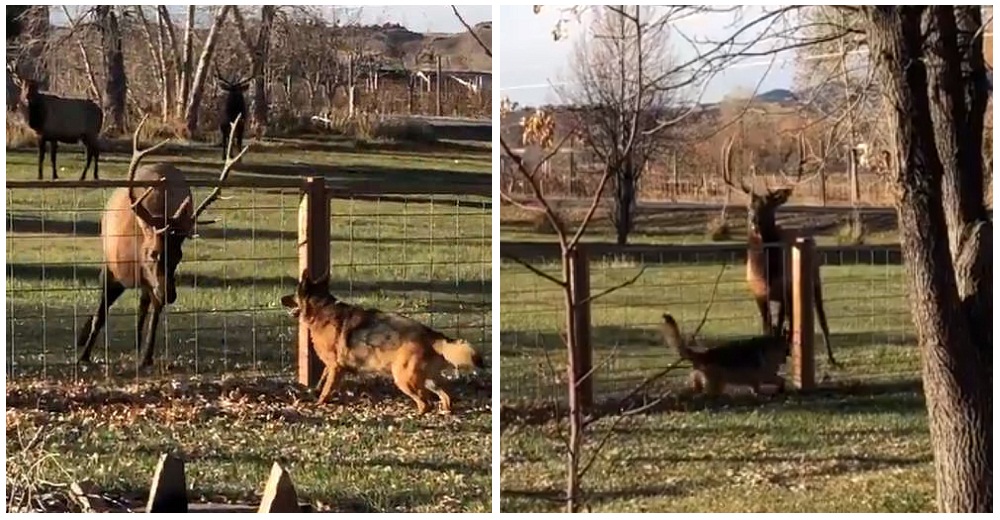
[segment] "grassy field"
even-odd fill
[[[260,490],[273,457],[287,462],[302,495],[336,510],[488,510],[491,460],[481,448],[490,431],[489,374],[455,380],[457,416],[414,418],[406,397],[378,382],[349,382],[335,403],[316,409],[302,391],[286,384],[294,373],[295,324],[280,307],[279,298],[295,289],[298,189],[227,189],[204,217],[219,219],[185,244],[185,257],[178,270],[178,299],[163,315],[157,342],[157,362],[152,373],[137,373],[133,338],[138,294],[130,290],[116,303],[93,356],[98,363],[79,371],[74,365],[76,331],[96,308],[101,257],[98,221],[109,190],[95,189],[7,189],[7,311],[8,455],[18,453],[17,437],[42,426],[45,440],[33,449],[63,452],[67,444],[81,447],[57,459],[76,478],[88,478],[125,497],[147,486],[157,453],[177,447],[188,454],[197,494],[239,500]],[[332,292],[352,302],[408,314],[452,335],[467,339],[488,357],[490,348],[490,148],[455,142],[417,151],[389,144],[358,147],[352,143],[303,138],[256,144],[231,176],[283,178],[326,176],[336,195],[331,204]],[[171,161],[193,179],[218,176],[218,148],[175,145],[149,160]],[[7,179],[35,179],[37,158],[33,150],[7,152]],[[120,142],[102,160],[101,178],[122,179],[129,156]],[[62,147],[60,178],[77,179],[83,155],[76,147]],[[129,396],[108,410],[102,405],[101,388],[115,388]],[[345,191],[364,186],[379,188],[386,198],[350,198]],[[219,393],[218,381],[227,381],[241,392],[235,397]],[[166,392],[181,392],[175,399],[145,398]],[[371,389],[386,399],[358,397]],[[194,196],[200,201],[209,190],[197,189]]]
[[[788,512],[827,511],[932,511],[933,475],[923,398],[919,383],[919,358],[905,294],[905,284],[901,265],[847,264],[823,266],[821,276],[833,350],[842,368],[829,367],[817,327],[817,373],[822,389],[813,392],[758,398],[739,391],[714,399],[691,395],[683,389],[687,372],[683,365],[642,393],[640,399],[667,398],[649,412],[627,418],[614,428],[606,448],[585,479],[586,501],[593,511]],[[501,265],[500,337],[501,403],[501,511],[558,511],[565,482],[564,421],[553,420],[554,409],[565,410],[565,349],[559,334],[563,326],[561,290],[516,264]],[[592,303],[592,337],[596,399],[613,405],[643,380],[675,363],[677,354],[664,346],[657,327],[664,312],[675,314],[685,332],[692,333],[702,318],[724,261],[683,262],[646,260],[645,270],[637,283]],[[700,336],[709,339],[752,335],[759,331],[759,317],[745,284],[745,266],[734,259],[720,277],[717,294]],[[705,241],[705,222],[689,211],[645,216],[666,227],[640,227],[636,243],[697,243]],[[591,262],[591,294],[630,279],[644,266],[630,259],[603,258]],[[544,230],[516,217],[502,225],[501,240],[545,240]],[[615,422],[610,416],[591,425],[587,455]],[[590,241],[613,241],[603,221],[590,236]],[[818,243],[835,243],[835,227],[827,226]],[[538,267],[554,274],[558,265],[545,262]],[[893,242],[893,231],[888,225],[882,241]]]

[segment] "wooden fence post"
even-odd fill
[[[176,454],[162,454],[155,470],[147,502],[146,513],[188,513],[188,499],[186,493],[186,484],[184,464],[183,460]]]
[[[815,387],[814,331],[814,294],[816,255],[816,244],[812,237],[802,237],[797,239],[792,248],[792,307],[791,311],[792,339],[792,360],[790,368],[794,385],[799,389],[810,389]]]
[[[591,323],[590,301],[580,304],[590,297],[589,259],[583,246],[579,245],[570,252],[570,281],[572,299],[574,303],[572,323],[575,350],[570,353],[573,357],[573,378],[577,383],[576,388],[577,402],[581,408],[590,407],[593,403],[593,384],[596,374],[591,373],[592,367]]]
[[[330,200],[324,177],[309,177],[304,180],[303,194],[299,210],[298,246],[299,250],[299,274],[306,270],[312,280],[318,280],[330,274]],[[304,321],[300,321],[298,337],[298,383],[311,387],[317,384],[322,371],[321,363],[312,346],[308,329]]]
[[[436,115],[441,118],[442,114],[442,87],[443,83],[442,72],[442,60],[441,56],[438,56],[436,62]]]

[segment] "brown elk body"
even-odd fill
[[[50,154],[52,179],[58,179],[57,168],[57,146],[59,142],[70,144],[80,142],[85,146],[86,161],[79,180],[84,180],[92,161],[94,165],[93,173],[94,179],[99,179],[99,136],[103,123],[103,112],[96,102],[86,99],[67,98],[40,92],[37,81],[21,78],[9,67],[11,76],[19,91],[17,104],[21,109],[30,128],[37,134],[39,150],[38,161],[38,179],[42,180],[43,174],[42,170],[47,142],[51,145]]]
[[[145,150],[138,150],[138,138],[145,118],[136,130],[133,140],[134,153],[129,168],[128,181],[161,181],[157,185],[147,188],[135,186],[117,188],[108,199],[103,216],[101,228],[104,262],[100,276],[101,296],[95,313],[84,324],[78,336],[79,362],[88,362],[98,335],[105,324],[108,310],[128,288],[141,290],[135,341],[136,347],[143,350],[142,366],[152,365],[156,331],[160,315],[165,305],[172,304],[176,298],[175,271],[182,258],[182,244],[191,235],[198,217],[218,197],[222,188],[218,187],[194,210],[193,195],[181,171],[170,164],[162,163],[139,167],[139,163],[144,156],[163,145],[166,141]],[[219,182],[224,181],[232,167],[246,152],[244,148],[236,157],[226,160]]]
[[[791,246],[797,237],[796,233],[781,228],[776,222],[776,210],[787,202],[793,192],[794,187],[766,190],[764,194],[758,194],[754,189],[741,181],[738,186],[731,181],[732,159],[732,139],[723,150],[723,179],[728,186],[746,194],[750,199],[747,207],[748,217],[747,282],[758,308],[761,318],[762,332],[767,335],[783,330],[786,317],[792,322],[790,307],[792,299],[791,266]],[[836,367],[829,336],[829,328],[824,308],[818,263],[814,267],[814,304],[830,363]],[[805,161],[805,149],[803,139],[799,138],[799,172],[795,182],[800,183]],[[771,303],[777,304],[777,324],[771,319]]]

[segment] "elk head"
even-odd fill
[[[137,263],[143,280],[150,286],[154,299],[161,303],[172,304],[176,298],[175,271],[182,258],[182,245],[187,238],[192,237],[196,224],[207,224],[212,222],[201,222],[197,219],[211,204],[220,198],[221,188],[232,168],[242,157],[249,147],[244,147],[234,158],[232,154],[233,140],[231,133],[226,152],[226,158],[216,187],[197,208],[192,210],[193,198],[189,188],[185,185],[167,181],[162,185],[148,187],[140,196],[135,195],[141,188],[133,185],[128,188],[130,206],[136,217],[141,231],[141,241]],[[169,140],[165,140],[149,148],[139,150],[138,142],[146,117],[139,124],[133,136],[133,152],[128,169],[128,182],[133,184],[140,162],[145,156],[166,144]],[[184,197],[181,203],[167,216],[168,204],[180,197]],[[149,208],[165,207],[163,216],[155,216]],[[166,168],[174,168],[169,165],[157,165]],[[239,118],[232,125],[234,129]]]
[[[766,187],[764,193],[758,193],[753,186],[756,179],[756,168],[751,164],[751,184],[746,184],[741,176],[738,186],[732,181],[733,164],[732,149],[735,138],[730,138],[723,147],[722,157],[723,181],[731,189],[742,192],[749,197],[747,206],[748,216],[748,229],[750,233],[759,236],[769,235],[776,231],[775,216],[776,210],[787,202],[797,186],[807,182],[822,172],[822,164],[816,172],[803,179],[803,175],[807,161],[804,138],[801,133],[798,138],[798,158],[795,177],[788,175],[783,169],[779,169],[779,173],[789,183],[785,187],[774,189]],[[791,151],[782,159],[782,164],[788,161]]]
[[[248,89],[251,78],[240,79],[238,82],[224,77],[217,72],[215,73],[218,83],[218,87],[231,95],[237,95],[241,97],[243,93]]]

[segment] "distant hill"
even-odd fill
[[[383,55],[391,59],[400,59],[408,68],[417,65],[434,65],[437,56],[442,56],[442,65],[445,69],[458,70],[491,71],[491,60],[471,35],[464,31],[457,33],[417,33],[397,24],[385,24],[380,26],[360,26],[345,28],[353,36],[360,36],[364,38],[363,46],[366,51]],[[488,46],[492,47],[492,29],[491,22],[481,22],[473,28],[479,38]]]
[[[786,89],[774,89],[754,96],[756,101],[768,103],[793,103],[798,102],[799,98],[794,92]]]

